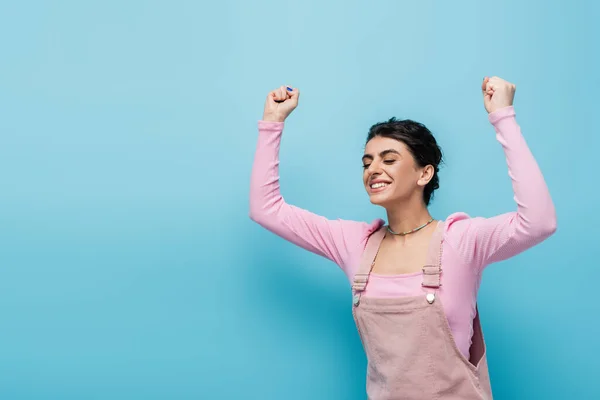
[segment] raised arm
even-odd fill
[[[479,272],[489,264],[507,259],[528,249],[550,237],[556,230],[557,225],[555,208],[543,175],[524,138],[517,122],[513,104],[515,85],[496,77],[484,80],[482,87],[485,108],[489,112],[488,117],[495,130],[497,140],[503,148],[508,168],[508,174],[512,184],[517,210],[489,218],[469,218],[464,214],[458,214],[451,218],[450,229],[454,230],[450,236],[452,244]]]
[[[369,234],[384,223],[379,218],[370,223],[338,219],[332,220],[287,203],[280,192],[279,177],[279,148],[285,120],[298,104],[299,91],[283,86],[269,93],[266,101],[263,119],[258,122],[258,140],[252,169],[250,185],[250,218],[261,226],[279,236],[307,250],[333,261],[348,273],[349,261],[353,253],[362,250]]]

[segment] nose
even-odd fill
[[[380,164],[375,162],[373,162],[368,166],[369,176],[374,175],[379,175],[383,172],[382,171]]]
[[[369,166],[368,172],[367,175],[367,182],[368,182],[376,178],[382,174],[382,173],[379,168],[380,167],[375,167]]]

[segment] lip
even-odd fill
[[[386,183],[390,184],[392,182],[382,179],[373,179],[375,180],[371,180],[369,184],[370,185],[377,183]]]
[[[387,189],[391,186],[391,182],[384,180],[374,180],[368,184],[368,188],[369,192],[375,194],[375,193],[379,193],[386,190]],[[380,188],[372,188],[371,185],[378,183],[385,183],[389,184]]]

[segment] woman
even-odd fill
[[[442,159],[442,153],[430,131],[423,125],[414,121],[393,119],[373,125],[368,134],[363,159],[363,183],[372,203],[384,207],[387,213],[387,225],[380,219],[367,222],[326,218],[286,203],[280,193],[278,172],[280,140],[285,120],[298,104],[299,90],[283,86],[269,93],[265,106],[263,118],[258,124],[259,134],[251,178],[250,203],[250,218],[270,231],[303,248],[331,260],[342,269],[352,284],[353,300],[352,312],[368,359],[366,388],[369,399],[492,399],[492,394],[476,299],[482,273],[486,266],[516,255],[548,238],[556,231],[555,209],[543,176],[523,137],[516,121],[513,103],[516,86],[497,77],[485,78],[481,87],[484,104],[499,143],[503,146],[517,210],[490,218],[472,217],[458,211],[444,220],[435,220],[427,209],[434,192],[439,186],[438,167]]]

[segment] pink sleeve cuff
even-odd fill
[[[508,106],[499,109],[493,112],[488,115],[488,118],[491,123],[495,125],[500,121],[504,119],[513,117],[516,115],[515,111],[514,106]]]
[[[284,122],[270,121],[259,120],[258,123],[258,129],[261,131],[280,131],[282,130],[284,126]]]

